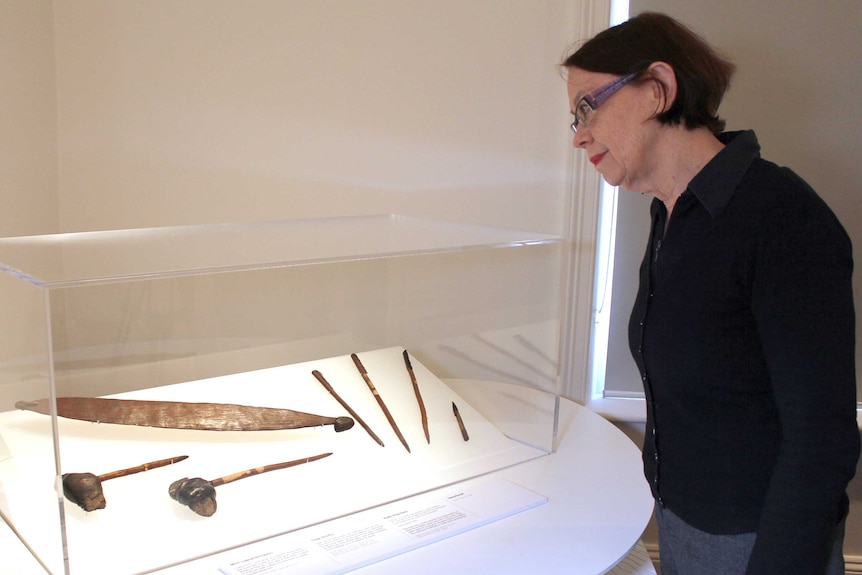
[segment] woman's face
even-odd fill
[[[651,93],[653,82],[641,83],[631,83],[622,87],[588,114],[588,121],[579,124],[573,140],[574,147],[584,149],[590,161],[610,185],[622,185],[631,191],[649,192],[649,177],[653,163],[650,144],[654,142],[655,133],[660,123],[652,119],[656,108]],[[586,71],[578,68],[570,68],[568,75],[568,93],[570,109],[574,111],[584,95],[603,87],[617,79],[616,75]]]

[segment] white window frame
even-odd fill
[[[604,391],[605,371],[611,302],[616,211],[618,189],[605,183],[592,167],[588,165],[582,153],[573,152],[571,168],[574,201],[570,211],[571,219],[568,225],[572,246],[567,273],[568,283],[566,290],[568,305],[564,315],[561,367],[561,376],[566,394],[609,419],[624,422],[645,422],[645,400],[641,397],[606,397]],[[579,37],[586,38],[607,27],[628,19],[629,0],[595,0],[583,3]]]

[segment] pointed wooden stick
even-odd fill
[[[325,458],[333,454],[329,452],[295,460],[253,468],[209,481],[201,478],[183,478],[172,483],[169,488],[169,495],[178,502],[189,507],[193,512],[206,517],[212,516],[217,508],[215,496],[215,487],[255,475],[299,465]]]
[[[107,507],[101,483],[105,481],[138,473],[186,460],[188,456],[184,455],[147,463],[137,466],[111,472],[97,476],[91,473],[71,473],[63,474],[62,479],[63,490],[65,497],[88,512]]]
[[[420,392],[418,384],[408,352],[404,349],[403,354],[404,361],[411,380],[420,411],[420,415],[424,433],[428,444],[430,444],[430,438],[428,424],[427,414],[424,402]]]
[[[312,374],[324,387],[339,403],[341,406],[345,408],[354,420],[360,424],[366,431],[380,446],[384,446],[383,442],[371,429],[368,425],[334,390],[331,385],[324,377],[321,372],[313,369]]]
[[[382,398],[368,375],[366,370],[357,355],[354,353],[351,358],[356,366],[368,387],[372,393],[395,433],[408,452],[411,452],[410,448],[398,427],[394,419]]]

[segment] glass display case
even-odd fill
[[[62,234],[0,239],[0,304],[4,320],[0,335],[0,514],[49,574],[122,575],[152,571],[326,521],[545,455],[553,450],[559,404],[558,360],[562,306],[561,274],[565,243],[560,236],[393,215],[380,215]],[[448,378],[500,381],[530,390],[522,410],[509,421],[493,421],[446,385]],[[184,478],[204,481],[211,504],[209,515],[177,496],[174,484]],[[70,480],[91,475],[104,505],[87,511]],[[277,428],[262,429],[263,412],[287,417]],[[246,427],[233,409],[252,411]],[[289,461],[296,465],[257,472]]]

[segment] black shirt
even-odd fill
[[[675,205],[669,222],[663,202],[653,200],[651,238],[640,271],[640,285],[630,322],[630,346],[644,383],[648,409],[643,468],[657,500],[695,528],[715,534],[758,532],[748,574],[815,573],[817,562],[825,559],[830,534],[847,512],[846,485],[853,476],[859,452],[855,388],[855,324],[852,291],[852,257],[850,240],[838,220],[816,193],[797,175],[760,158],[757,137],[750,131],[721,135],[726,147],[694,178]]]

